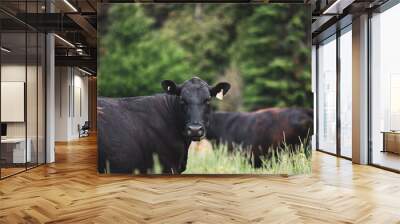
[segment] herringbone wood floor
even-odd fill
[[[92,137],[80,141],[57,145],[56,163],[40,167],[7,179],[0,181],[0,223],[173,223],[375,223],[400,223],[400,175],[368,166],[352,165],[350,161],[336,158],[332,156],[316,152],[313,156],[313,174],[309,176],[212,176],[154,177],[98,176],[96,170],[96,139]]]

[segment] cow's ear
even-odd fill
[[[211,96],[216,97],[218,93],[222,93],[222,95],[225,95],[228,91],[230,88],[231,87],[229,83],[225,82],[221,82],[215,85],[215,86],[211,88],[210,92]]]
[[[171,95],[175,95],[179,96],[180,94],[180,87],[177,85],[176,85],[174,81],[170,80],[164,80],[164,82],[163,80],[161,84],[162,86],[162,87],[166,93]]]

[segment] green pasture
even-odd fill
[[[251,164],[252,160],[250,154],[238,146],[230,153],[226,145],[214,145],[212,150],[201,153],[194,150],[190,151],[186,170],[183,174],[286,174],[290,175],[301,174],[311,174],[311,149],[309,145],[302,144],[292,147],[285,144],[283,146],[275,149],[270,149],[270,156],[263,159],[263,166],[260,168],[254,168]]]

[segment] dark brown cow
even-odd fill
[[[234,145],[241,145],[243,148],[251,150],[255,167],[260,167],[262,164],[261,156],[267,155],[269,147],[278,147],[284,142],[289,145],[295,145],[306,139],[311,132],[313,124],[313,111],[309,109],[299,108],[272,108],[270,109],[264,109],[253,112],[217,112],[213,113],[210,119],[210,124],[207,135],[207,139],[215,140],[219,143],[224,143],[228,144],[228,148],[232,150]]]

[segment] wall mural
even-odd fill
[[[98,130],[98,172],[110,174],[117,173],[134,174],[302,174],[311,172],[311,152],[310,141],[313,131],[313,120],[311,82],[311,44],[310,37],[311,11],[308,5],[300,4],[214,4],[198,3],[194,4],[112,3],[100,5],[99,19]]]

